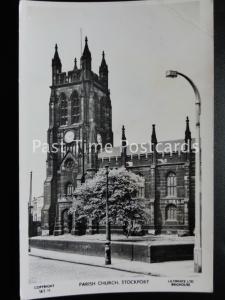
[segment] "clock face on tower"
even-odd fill
[[[75,138],[74,132],[71,130],[70,130],[66,132],[64,136],[64,139],[65,143],[70,143],[74,141],[74,136]]]

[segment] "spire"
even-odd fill
[[[88,46],[88,39],[86,35],[85,40],[85,45],[83,53],[81,58],[83,59],[87,58],[91,58],[91,54]]]
[[[186,144],[188,140],[191,140],[191,132],[189,126],[189,119],[187,115],[186,119],[186,123],[185,138],[185,139]]]
[[[60,73],[61,73],[62,67],[61,61],[58,53],[58,46],[59,45],[55,44],[55,51],[54,56],[52,60],[52,83],[53,85],[57,84],[57,74]]]
[[[125,131],[125,127],[123,124],[122,129],[122,146],[126,146],[126,140]]]
[[[85,38],[85,45],[83,53],[81,57],[81,63],[82,69],[87,69],[91,70],[91,53],[88,46],[88,40],[86,36]]]
[[[102,55],[102,59],[101,64],[99,68],[99,78],[101,82],[106,89],[108,89],[108,67],[105,60],[105,53],[103,50]]]
[[[77,59],[75,57],[74,62],[74,70],[75,70],[79,69],[77,67]]]
[[[108,67],[105,60],[105,54],[103,50],[102,55],[102,59],[101,64],[99,69],[99,73],[106,71],[108,72]]]
[[[152,128],[151,143],[153,144],[157,144],[157,141],[155,129],[155,123],[154,125],[153,123]]]
[[[61,67],[61,61],[59,57],[58,50],[58,46],[56,42],[55,46],[55,50],[54,57],[52,60],[52,66],[56,66]]]

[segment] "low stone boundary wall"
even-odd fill
[[[185,244],[161,244],[145,245],[133,243],[125,242],[112,242],[111,247],[111,252],[112,258],[117,258],[138,261],[146,262],[150,263],[159,262],[181,260],[193,260],[193,251],[194,245],[193,243]],[[30,246],[32,247],[49,250],[64,251],[70,253],[74,253],[83,255],[96,256],[104,256],[104,246],[105,246],[103,241],[65,241],[34,238],[30,238]]]

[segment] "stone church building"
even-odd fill
[[[88,146],[94,143],[101,144],[103,149],[108,142],[113,146],[112,115],[112,109],[110,95],[110,91],[108,87],[108,68],[103,51],[98,75],[92,69],[92,60],[87,38],[85,38],[85,45],[80,61],[80,67],[77,66],[77,61],[75,57],[73,70],[63,73],[57,45],[55,47],[55,52],[52,62],[52,81],[49,105],[49,127],[47,133],[47,140],[51,151],[47,154],[46,169],[46,179],[44,183],[44,203],[41,220],[43,235],[53,234],[57,235],[65,233],[76,234],[75,218],[68,212],[72,204],[72,196],[74,189],[91,176],[100,168],[110,164],[110,168],[117,168],[123,166],[129,170],[143,177],[143,185],[140,189],[138,196],[145,200],[146,208],[149,218],[144,227],[145,232],[152,230],[155,234],[166,233],[192,234],[194,225],[195,154],[191,147],[190,151],[183,151],[180,145],[168,153],[166,149],[168,142],[172,146],[186,144],[193,145],[188,117],[186,121],[186,128],[183,139],[158,143],[154,124],[151,137],[145,139],[151,139],[151,147],[144,154],[139,144],[137,150],[134,154],[129,147],[113,147],[110,152],[104,151],[94,151],[93,147]],[[122,232],[120,226],[112,224],[112,232]],[[122,131],[122,144],[127,145],[124,125]],[[98,232],[93,224],[89,224],[89,232]],[[159,152],[158,145],[161,147]]]

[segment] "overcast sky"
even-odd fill
[[[51,60],[54,54],[54,45],[58,42],[58,51],[61,59],[63,72],[72,70],[75,56],[79,60],[81,55],[80,28],[82,28],[83,38],[87,35],[90,50],[92,54],[92,64],[94,72],[98,72],[102,50],[106,51],[106,59],[109,69],[109,87],[111,92],[114,144],[118,146],[121,135],[121,126],[125,124],[127,141],[140,143],[148,141],[151,134],[151,125],[155,122],[158,141],[165,140],[184,138],[185,118],[189,115],[191,131],[194,137],[195,108],[193,91],[188,83],[182,77],[175,80],[165,78],[165,70],[170,69],[175,69],[191,77],[198,87],[203,101],[202,112],[202,137],[207,136],[209,122],[212,118],[213,100],[213,58],[212,13],[212,0],[198,1],[152,1],[105,3],[54,3],[34,2],[20,6],[20,184],[24,201],[28,201],[29,187],[29,171],[33,170],[33,196],[43,195],[43,183],[45,179],[46,167],[46,154],[39,151],[32,154],[32,139],[40,139],[44,144],[48,127],[48,113],[51,79]]]

